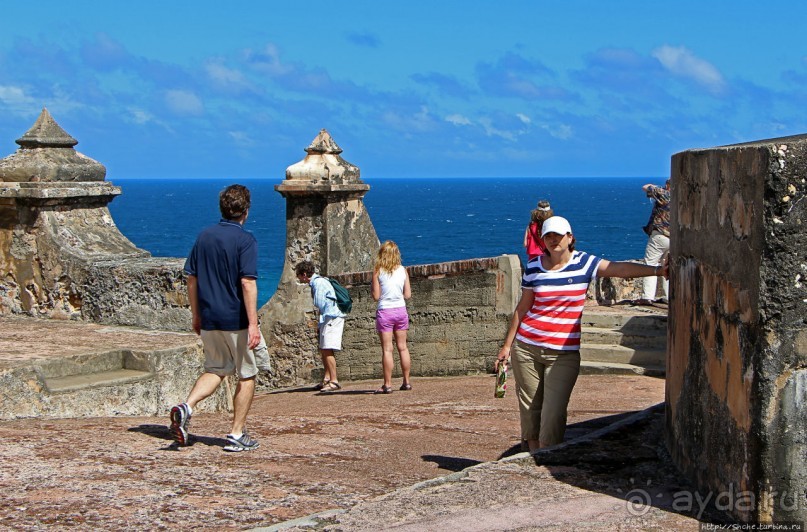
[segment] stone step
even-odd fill
[[[611,312],[599,312],[586,310],[583,314],[582,325],[585,327],[596,327],[620,330],[627,332],[648,331],[666,331],[667,327],[667,318],[666,314],[658,314],[652,313],[639,315],[629,314],[619,314]]]
[[[633,329],[629,330],[625,329],[610,329],[598,327],[589,327],[583,326],[581,333],[581,340],[583,345],[591,344],[595,344],[599,345],[603,344],[637,348],[648,348],[664,350],[666,347],[667,337],[667,333],[666,329],[657,329],[657,328],[642,330]]]
[[[591,362],[599,362],[629,364],[641,366],[654,366],[665,367],[666,363],[666,349],[639,348],[637,349],[616,345],[610,345],[582,344],[580,349],[582,361]]]
[[[126,350],[116,350],[112,351],[89,353],[76,356],[53,359],[38,366],[37,371],[46,391],[54,394],[107,386],[117,386],[144,381],[153,378],[154,374],[146,355]]]
[[[666,371],[666,367],[662,365],[650,365],[646,366],[642,365],[589,361],[581,361],[580,374],[587,375],[614,374],[624,375],[631,374],[643,375],[655,377],[664,377]]]
[[[150,372],[128,369],[114,369],[95,373],[71,375],[62,377],[49,378],[45,378],[45,386],[50,393],[65,393],[97,387],[124,385],[137,382],[146,381],[154,378],[154,374]]]

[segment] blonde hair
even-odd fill
[[[402,263],[399,247],[392,241],[388,240],[381,245],[378,251],[374,267],[374,271],[378,273],[384,272],[391,273]]]

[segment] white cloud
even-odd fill
[[[0,85],[0,104],[8,108],[11,112],[18,113],[30,113],[35,103],[34,99],[26,94],[22,88],[16,86],[6,85]]]
[[[460,114],[452,114],[445,117],[445,121],[453,124],[457,126],[467,126],[472,124],[471,120],[464,116]]]
[[[202,101],[197,95],[190,91],[173,89],[166,91],[165,98],[166,103],[169,109],[178,114],[183,115],[201,115],[204,111],[204,107]]]
[[[522,123],[527,124],[527,125],[531,124],[531,119],[527,116],[521,113],[517,113],[516,115]]]
[[[149,124],[153,124],[163,128],[167,131],[174,131],[167,123],[158,119],[152,114],[146,110],[135,107],[127,107],[128,115],[124,115],[123,119],[128,122],[144,126]]]
[[[255,52],[251,50],[245,50],[246,59],[257,69],[273,76],[283,76],[292,73],[294,69],[289,65],[283,64],[280,58],[280,52],[276,44],[268,43],[263,51]]]
[[[552,125],[545,124],[540,127],[548,132],[551,137],[557,138],[561,140],[566,140],[570,139],[573,135],[573,130],[571,126],[565,124],[561,124],[552,126]]]
[[[205,65],[206,73],[213,83],[222,88],[230,90],[250,89],[251,85],[247,79],[241,71],[227,67],[217,62],[210,62]]]
[[[486,136],[495,136],[503,138],[511,141],[515,141],[517,136],[517,132],[513,132],[499,129],[493,126],[492,121],[488,118],[483,118],[479,121],[484,128]]]
[[[717,68],[707,61],[696,56],[685,47],[674,47],[665,45],[651,52],[653,56],[668,70],[676,75],[690,79],[714,92],[721,92],[725,85],[725,80]]]
[[[434,125],[434,121],[431,116],[426,106],[421,106],[420,111],[408,116],[399,114],[392,111],[387,112],[382,115],[382,119],[390,126],[403,131],[426,131],[431,130]]]
[[[154,119],[153,115],[141,109],[133,108],[129,109],[132,121],[137,124],[146,124]]]
[[[256,145],[255,140],[247,133],[243,131],[230,131],[226,134],[237,144],[243,146],[252,146]]]
[[[0,86],[0,100],[7,104],[14,104],[29,102],[31,99],[25,95],[24,91],[21,88],[13,86]]]

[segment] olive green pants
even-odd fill
[[[520,414],[522,440],[538,440],[542,446],[554,445],[563,442],[566,427],[568,402],[579,373],[580,363],[580,351],[562,351],[544,348],[517,341],[511,351],[511,361],[514,375],[518,388],[518,398]]]

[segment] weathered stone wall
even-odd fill
[[[103,165],[75,151],[73,147],[77,142],[58,126],[44,109],[34,126],[16,142],[21,146],[17,153],[0,160],[0,315],[24,314],[36,317],[63,319],[81,319],[110,324],[130,325],[171,330],[188,330],[190,319],[181,260],[177,259],[154,259],[149,253],[134,246],[116,227],[107,206],[122,190],[104,180],[106,170]]]
[[[634,278],[630,279],[616,278],[602,278],[598,277],[589,287],[587,295],[587,299],[596,301],[601,305],[612,305],[641,299],[643,294],[643,282],[644,278]],[[662,283],[663,277],[658,277],[655,299],[662,298],[664,295]],[[635,259],[628,261],[645,264],[643,260],[638,260]]]
[[[667,441],[675,463],[697,483],[703,493],[730,494],[739,502],[727,510],[735,518],[752,521],[804,521],[807,516],[807,372],[804,368],[807,361],[807,289],[803,280],[807,272],[807,232],[804,225],[807,166],[807,135],[680,153],[672,158],[671,295],[669,319],[667,381]]]
[[[410,320],[410,330],[407,336],[412,363],[412,376],[464,375],[490,371],[503,339],[520,293],[520,267],[517,256],[506,255],[498,258],[481,259],[408,267],[413,296],[407,303]],[[352,285],[351,294],[354,299],[354,310],[346,322],[343,351],[337,358],[341,374],[351,379],[381,378],[381,346],[375,328],[376,302],[372,299],[370,289],[372,272],[365,272],[342,277],[344,281]],[[395,376],[399,375],[399,362],[396,354],[394,358],[396,362]]]
[[[82,355],[53,359],[19,367],[0,368],[0,420],[34,417],[60,418],[126,415],[133,416],[165,416],[167,406],[184,401],[202,369],[204,357],[200,344],[182,347],[143,352],[123,351]],[[47,378],[76,374],[92,374],[110,365],[140,370],[149,374],[131,382],[112,383],[96,386],[80,386],[70,391],[55,392],[48,389]],[[200,412],[228,411],[232,409],[232,392],[236,383],[231,379],[197,407]],[[122,365],[120,358],[126,359]]]
[[[413,376],[463,375],[489,371],[498,352],[520,293],[520,266],[516,255],[408,267],[413,296],[407,303],[410,319],[409,344]],[[372,299],[370,291],[372,271],[334,276],[350,289],[354,301],[353,310],[346,319],[342,351],[336,354],[339,377],[345,380],[376,378],[381,376],[380,344],[375,327],[376,302]],[[282,347],[273,352],[273,363],[276,369],[274,385],[311,383],[321,377],[321,368],[316,345],[316,318],[312,307],[305,323],[273,332]],[[396,376],[400,369],[396,354]],[[308,287],[302,287],[311,300]]]
[[[181,259],[155,259],[147,252],[136,247],[117,230],[106,205],[120,190],[108,184],[73,183],[68,186],[9,184],[0,184],[0,311],[0,315],[19,314],[56,319],[82,319],[102,323],[139,326],[172,330],[188,330],[190,320]],[[57,199],[51,198],[55,188],[62,195]]]

